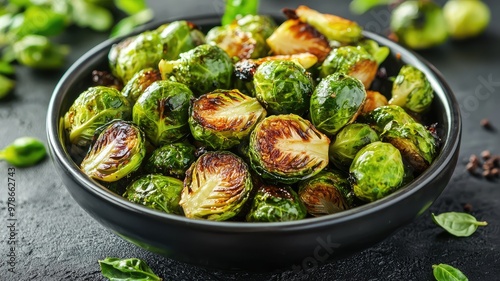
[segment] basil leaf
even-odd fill
[[[101,269],[102,275],[107,278],[111,281],[161,281],[162,279],[157,276],[145,262],[137,258],[121,259],[112,257],[108,257],[103,260],[98,261]]]
[[[147,6],[144,0],[114,0],[115,6],[129,15],[132,15],[142,11],[147,8]]]
[[[392,2],[396,2],[393,0],[353,0],[350,4],[350,11],[356,14],[362,14],[376,6],[381,5],[391,4]]]
[[[476,230],[478,226],[486,226],[488,222],[482,221],[477,221],[475,217],[466,213],[454,212],[447,212],[436,216],[432,212],[432,217],[434,222],[441,227],[451,234],[455,236],[462,237],[467,237],[473,234]]]
[[[134,30],[134,28],[145,23],[149,21],[153,18],[153,11],[150,9],[145,9],[145,10],[125,18],[121,20],[112,28],[111,32],[110,37],[116,37],[128,34]]]
[[[468,281],[468,278],[459,270],[458,269],[446,264],[439,264],[437,265],[432,265],[433,269],[433,274],[436,280],[439,281]]]
[[[250,14],[254,15],[258,13],[259,1],[257,0],[226,0],[225,12],[222,18],[222,25],[226,25],[231,23],[238,15],[246,15]]]

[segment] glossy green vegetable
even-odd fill
[[[152,83],[156,81],[161,80],[160,72],[156,69],[150,68],[146,68],[137,72],[127,83],[122,90],[122,94],[126,97],[132,106],[133,106],[139,97]]]
[[[240,16],[245,15],[254,15],[258,12],[259,2],[258,0],[226,0],[225,11],[222,17],[222,22],[221,20],[222,25],[226,25],[231,23]]]
[[[434,96],[434,92],[424,73],[418,69],[410,65],[403,65],[394,81],[392,91],[392,97],[388,103],[400,106],[412,112],[421,113],[427,110],[431,104]]]
[[[411,1],[405,1],[400,4],[392,11],[390,23],[390,27],[397,37],[399,42],[413,49],[423,49],[432,47],[443,43],[448,37],[447,25],[441,8],[432,1],[409,0]]]
[[[344,46],[335,49],[331,52],[321,66],[320,73],[320,77],[323,78],[335,73],[341,73],[359,79],[367,89],[369,87],[374,79],[378,69],[378,63],[365,49],[359,46]]]
[[[436,281],[468,281],[469,279],[458,269],[449,265],[445,264],[439,264],[437,265],[432,265],[433,270],[433,274],[435,278]]]
[[[102,275],[107,278],[111,281],[122,281],[127,280],[132,281],[161,281],[162,279],[156,275],[146,263],[142,260],[135,258],[121,259],[112,257],[108,257],[103,260],[98,260]]]
[[[160,37],[164,46],[165,51],[162,58],[166,60],[174,60],[178,59],[180,54],[189,51],[197,46],[205,43],[205,39],[204,35],[193,23],[186,21],[175,21],[161,26],[156,30],[160,35]]]
[[[14,89],[15,85],[15,81],[4,76],[0,74],[0,100],[5,97]]]
[[[362,148],[356,155],[350,167],[350,176],[352,180],[353,191],[356,197],[364,201],[371,202],[385,197],[399,188],[403,182],[405,174],[404,166],[401,154],[394,146],[388,143],[380,142],[373,142]]]
[[[107,9],[101,6],[96,3],[91,3],[90,1],[80,0],[71,0],[71,8],[69,12],[71,13],[71,17],[76,24],[81,27],[88,27],[95,30],[100,31],[104,31],[109,29],[113,24],[113,16],[111,12]]]
[[[261,122],[257,124],[256,128],[251,133],[248,152],[253,170],[265,179],[287,184],[291,184],[311,177],[318,173],[328,165],[328,149],[330,141],[325,135],[320,132],[307,120],[293,114],[287,115],[273,115],[266,118]]]
[[[102,86],[98,86],[89,88],[78,96],[64,117],[64,126],[69,135],[69,141],[75,145],[84,146],[88,146],[94,135],[97,128],[115,119],[129,120],[131,117],[131,107],[127,99],[116,89]]]
[[[186,86],[180,83],[171,81],[161,80],[152,83],[139,98],[133,107],[133,122],[141,128],[150,142],[157,146],[177,141],[185,137],[189,132],[188,118],[189,102],[193,95],[190,89]]]
[[[15,140],[10,144],[6,146],[3,150],[0,150],[0,161],[5,161],[10,164],[19,167],[25,167],[34,165],[41,161],[45,157],[47,153],[44,144],[39,140],[35,138],[29,137],[22,137]]]
[[[259,58],[268,54],[269,50],[264,37],[258,33],[254,33],[242,30],[238,25],[234,24],[219,26],[213,28],[208,31],[206,38],[207,43],[214,45],[216,45],[221,48],[232,58],[238,59]]]
[[[140,177],[130,185],[127,188],[123,196],[123,197],[132,202],[140,204],[153,209],[159,210],[166,213],[181,215],[182,213],[179,203],[181,196],[181,192],[183,188],[183,182],[178,179],[158,174],[151,174]]]
[[[253,80],[256,98],[261,102],[270,114],[284,114],[293,113],[299,115],[303,115],[308,108],[310,96],[314,89],[311,75],[300,65],[292,61],[282,60],[271,60],[263,63],[258,67],[254,75]]]
[[[215,152],[208,152],[199,157],[186,173],[180,204],[186,217],[190,218],[220,221],[226,220],[238,214],[241,209],[248,198],[253,185],[251,175],[247,165],[242,159],[230,152],[224,151],[219,151]]]
[[[273,222],[297,220],[305,218],[307,214],[306,208],[305,207],[294,190],[288,186],[263,185],[258,189],[256,194],[252,201],[252,205],[250,210],[245,219],[250,222]]]
[[[258,101],[254,98],[244,95],[237,90],[216,90],[216,91],[203,95],[191,102],[189,121],[190,129],[193,137],[207,147],[212,149],[219,150],[228,149],[237,145],[243,140],[248,138],[255,125],[263,119],[266,115],[266,111]]]
[[[180,179],[184,179],[185,173],[190,166],[196,159],[195,152],[196,154],[196,147],[186,142],[177,142],[179,143],[166,144],[154,150],[152,154],[145,163],[144,168],[147,173],[159,173],[167,176],[171,176]]]
[[[466,213],[452,212],[448,212],[437,215],[432,214],[432,218],[435,223],[440,226],[444,229],[449,233],[455,236],[460,237],[467,237],[473,234],[477,230],[478,226],[486,226],[488,222],[484,221],[477,221],[475,217],[471,215]]]
[[[310,106],[310,111],[311,121],[318,130],[330,136],[334,135],[344,126],[353,122],[361,111],[366,97],[366,92],[362,83],[357,79],[341,73],[335,73],[322,79],[315,89],[311,97]]]
[[[375,109],[379,107],[388,105],[388,101],[386,97],[384,95],[377,91],[368,90],[366,91],[367,95],[362,111],[361,115],[364,115]]]
[[[276,30],[277,26],[276,22],[269,16],[263,15],[258,15],[248,14],[241,17],[236,18],[236,23],[242,30],[256,34],[260,34],[265,40]]]
[[[194,48],[187,52],[181,54],[179,59],[174,61],[161,60],[159,66],[163,79],[170,79],[187,85],[193,92],[197,96],[210,92],[217,89],[230,89],[232,84],[233,66],[232,61],[225,51],[215,45],[203,44]]]
[[[340,172],[335,170],[329,171],[324,170],[315,176],[304,181],[299,184],[299,189],[298,194],[300,199],[306,207],[308,213],[314,216],[319,216],[336,213],[349,209],[352,205],[351,188],[346,176]]]
[[[132,32],[137,27],[148,22],[153,19],[154,15],[153,11],[150,9],[144,9],[140,11],[122,19],[113,27],[110,33],[110,37],[114,37],[123,36],[128,34]],[[140,2],[142,1],[137,1]]]
[[[393,121],[398,124],[412,123],[416,122],[405,110],[400,107],[396,105],[387,105],[378,107],[364,115],[363,119],[374,128],[377,132],[382,133],[384,129],[387,124]]]
[[[116,181],[126,176],[139,168],[146,153],[144,133],[137,126],[130,122],[116,120],[102,127],[96,132],[96,136],[91,145],[90,149],[80,165],[82,172],[92,178],[107,182],[111,182]]]
[[[61,33],[66,28],[67,22],[66,24],[67,19],[65,15],[47,6],[35,5],[29,5],[22,13],[15,15],[6,35],[11,40],[16,41],[25,36],[32,35],[52,36]]]
[[[350,7],[351,12],[355,13],[356,14],[362,14],[366,12],[376,6],[390,4],[396,1],[397,0],[352,0],[349,7]]]
[[[348,171],[350,166],[358,151],[366,145],[379,140],[378,134],[367,124],[359,123],[346,125],[336,136],[335,141],[331,143],[329,150],[329,159],[336,167],[344,171]]]
[[[70,52],[68,47],[63,45],[58,45],[50,41],[47,37],[39,35],[26,35],[11,46],[15,57],[18,62],[29,67],[40,69],[54,69],[62,67],[64,65],[66,53]]]
[[[390,49],[386,46],[381,46],[374,40],[368,39],[364,39],[360,41],[357,45],[366,50],[373,58],[377,63],[379,65],[383,62],[384,62],[390,53]]]
[[[482,33],[488,25],[491,19],[491,13],[489,7],[483,2],[479,0],[449,0],[443,7],[443,12],[447,25],[450,36],[456,39],[464,39],[476,36]]]

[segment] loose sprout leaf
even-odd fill
[[[432,214],[433,221],[444,229],[449,233],[455,236],[460,237],[467,237],[473,234],[477,230],[478,226],[486,226],[488,222],[484,221],[477,221],[476,218],[471,215],[466,213],[452,212],[448,212],[437,215]]]
[[[439,281],[468,281],[469,279],[458,269],[449,265],[445,264],[439,264],[437,265],[432,265],[433,270],[433,274],[436,280]]]
[[[116,37],[125,35],[131,33],[136,27],[146,23],[152,19],[154,15],[152,9],[145,9],[140,12],[133,14],[130,16],[123,19],[116,24],[111,30],[110,37]]]
[[[14,68],[10,63],[6,61],[0,60],[0,74],[13,74],[14,72]]]
[[[143,281],[161,281],[162,279],[156,275],[148,265],[143,261],[137,258],[120,259],[112,257],[108,257],[103,260],[98,261],[101,269],[102,275],[107,278],[111,281],[122,281],[126,280]]]
[[[94,4],[88,2],[83,0],[75,0],[71,3],[73,4],[72,14],[72,18],[77,25],[81,27],[89,27],[97,31],[104,31],[109,29],[113,24],[113,17],[110,11],[104,8]]]
[[[236,19],[238,15],[246,15],[250,14],[253,15],[257,14],[259,5],[259,0],[226,0],[225,12],[222,17],[222,25],[226,25],[232,23]]]
[[[116,7],[130,15],[132,15],[140,12],[146,9],[147,5],[145,1],[143,0],[114,0]]]
[[[15,140],[9,145],[2,150],[0,150],[0,161],[4,160],[10,164],[15,166],[22,167],[32,166],[42,160],[46,155],[46,150],[44,144],[39,140],[35,138],[31,137],[22,137]]]
[[[358,14],[362,14],[375,7],[376,6],[389,4],[396,1],[394,0],[352,0],[350,4],[350,9],[353,13]]]

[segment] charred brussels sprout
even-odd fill
[[[217,89],[226,89],[231,88],[232,81],[233,67],[232,61],[225,51],[218,47],[212,45],[204,44],[196,47],[187,52],[181,54],[179,59],[174,61],[162,60],[159,65],[160,71],[162,75],[163,79],[170,79],[187,85],[193,92],[197,96],[204,94]]]
[[[334,171],[323,171],[315,176],[300,183],[298,194],[300,199],[304,204],[309,214],[315,216],[319,216],[336,213],[349,209],[352,205],[351,188],[346,176],[337,171],[333,170]]]
[[[182,211],[179,204],[183,187],[183,182],[179,179],[157,174],[152,174],[150,175],[146,175],[141,177],[128,186],[123,196],[125,198],[131,202],[143,205],[147,207],[171,214],[181,215]]]
[[[115,119],[119,119],[126,120],[130,119],[132,109],[127,99],[116,89],[102,86],[98,86],[89,88],[78,96],[64,117],[64,128],[68,131],[70,143],[80,146],[88,146],[92,139],[97,128]]]
[[[320,73],[320,77],[324,78],[329,75],[335,73],[342,73],[358,79],[362,82],[365,88],[369,88],[376,75],[378,67],[377,61],[362,47],[348,46],[344,46],[333,50],[326,59],[321,66]]]
[[[350,166],[358,151],[366,145],[379,140],[378,134],[367,124],[357,123],[345,126],[341,131],[339,131],[334,142],[330,146],[329,153],[330,161],[338,168],[344,171],[348,171]]]
[[[363,116],[364,120],[374,128],[377,132],[382,133],[385,127],[389,122],[393,121],[399,124],[412,123],[416,122],[405,110],[400,107],[396,105],[388,105],[384,106],[378,107]]]
[[[399,188],[403,182],[405,173],[402,157],[398,149],[389,143],[379,142],[373,142],[362,148],[357,154],[350,167],[350,177],[352,181],[353,191],[356,197],[364,201],[371,202],[382,198],[393,192]]]
[[[183,138],[189,133],[188,117],[189,106],[189,102],[193,95],[190,89],[186,86],[180,83],[171,81],[160,80],[153,83],[146,90],[139,98],[133,108],[133,122],[143,129],[148,139],[155,145],[160,145],[174,142]]]
[[[161,80],[161,75],[157,69],[150,68],[146,68],[137,72],[127,83],[122,90],[122,94],[127,98],[132,106],[133,106],[139,97],[152,83],[156,81]]]
[[[269,116],[259,123],[251,134],[248,151],[252,168],[261,176],[266,179],[287,184],[291,184],[311,177],[318,173],[328,165],[328,148],[330,141],[326,136],[321,133],[307,120],[293,114],[287,115],[277,115]]]
[[[142,69],[151,67],[156,68],[163,55],[163,44],[159,35],[156,31],[146,31],[136,36],[128,38],[112,46],[108,56],[111,72],[125,83],[133,77],[135,73]]]
[[[196,159],[196,148],[188,143],[180,142],[178,143],[166,144],[154,150],[152,154],[146,162],[144,166],[145,171],[152,174],[155,173],[160,173],[166,176],[172,176],[179,179],[184,179],[185,172]]]
[[[393,84],[392,93],[392,97],[389,101],[389,104],[394,104],[416,113],[421,113],[427,110],[430,106],[434,97],[434,93],[432,88],[424,73],[414,67],[409,65],[406,65],[402,67]]]
[[[296,192],[290,186],[283,186],[263,185],[258,189],[256,194],[253,199],[251,208],[245,219],[250,222],[274,222],[298,220],[305,218],[307,214],[306,208],[300,200]]]
[[[293,113],[299,115],[304,114],[309,105],[310,96],[313,91],[313,84],[311,76],[303,67],[296,63],[291,61],[275,60],[262,63],[257,69],[254,75],[255,94],[257,98],[271,114],[282,114]]]
[[[243,160],[230,152],[220,151],[218,152],[208,152],[199,157],[197,161],[192,165],[186,173],[180,204],[184,211],[186,217],[190,218],[220,221],[226,220],[234,216],[239,212],[246,201],[253,186],[249,169]]]
[[[91,145],[90,149],[80,165],[81,170],[90,177],[101,181],[110,182],[116,181],[126,176],[139,168],[146,153],[145,144],[145,140],[143,132],[134,124],[126,121],[116,120],[100,128],[96,133],[96,137]]]
[[[314,91],[310,103],[310,112],[311,120],[318,130],[330,136],[334,135],[344,126],[353,122],[361,111],[366,97],[366,92],[362,83],[357,79],[341,73],[336,73],[323,78]]]
[[[187,21],[175,21],[161,26],[156,30],[159,34],[161,40],[164,45],[164,53],[162,58],[168,60],[174,60],[178,58],[181,53],[188,51],[192,49],[197,46],[205,43],[205,39],[203,33],[197,29],[195,25]]]
[[[377,91],[374,91],[368,90],[366,91],[367,95],[364,106],[363,107],[362,114],[365,114],[379,107],[384,106],[388,104],[388,100],[387,99],[384,95]]]
[[[242,59],[257,58],[267,55],[269,50],[264,38],[260,34],[248,32],[243,30],[234,24],[229,24],[231,25],[220,26],[212,28],[207,34],[206,39],[208,44],[216,45],[221,48],[232,58]]]
[[[247,139],[256,124],[266,116],[266,111],[256,99],[242,94],[237,90],[219,90],[203,95],[193,101],[190,109],[189,124],[193,137],[207,147],[218,150],[228,149],[237,145],[243,140]]]

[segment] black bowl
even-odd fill
[[[416,54],[380,36],[367,32],[364,35],[391,49],[391,55],[382,65],[390,76],[395,76],[403,63],[414,65],[426,74],[435,92],[435,98],[427,122],[438,123],[437,130],[442,142],[438,156],[429,168],[404,188],[380,200],[337,214],[297,221],[274,223],[218,222],[190,219],[157,211],[132,203],[108,190],[82,173],[71,157],[67,146],[66,137],[62,124],[63,116],[77,96],[91,84],[91,71],[95,69],[107,69],[107,55],[111,45],[120,39],[109,40],[95,47],[77,61],[65,74],[55,89],[48,108],[47,125],[49,145],[52,159],[67,189],[80,206],[99,222],[123,238],[148,250],[182,261],[198,265],[226,269],[274,269],[292,266],[298,269],[312,267],[330,260],[352,253],[382,240],[423,213],[443,191],[451,177],[457,162],[461,133],[461,123],[458,105],[449,87],[435,68]],[[214,16],[191,20],[206,30],[220,21]],[[379,80],[381,90],[386,92],[388,86]]]

